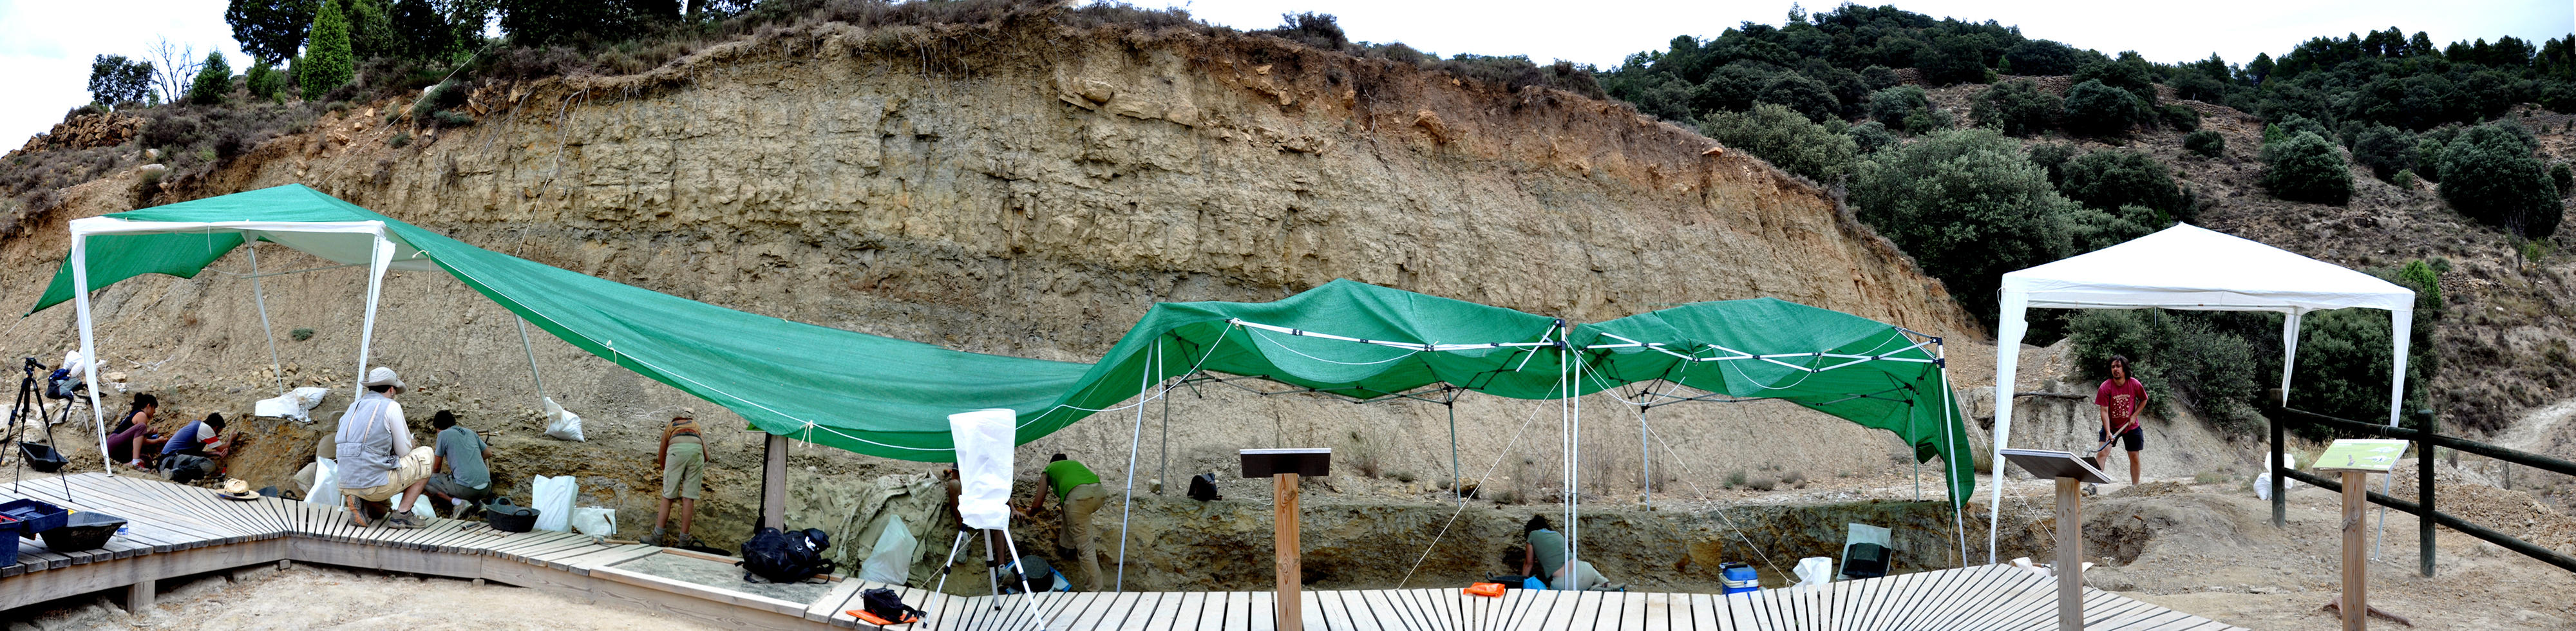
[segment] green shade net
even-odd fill
[[[762,431],[861,453],[914,461],[952,461],[948,414],[975,409],[1008,408],[1019,413],[1018,441],[1027,442],[1152,391],[1167,379],[1208,373],[1253,377],[1360,400],[1452,387],[1526,400],[1641,386],[1623,398],[1662,397],[1676,383],[1706,398],[1779,399],[1898,435],[1922,461],[1938,456],[1947,464],[1954,499],[1968,496],[1974,476],[1957,455],[1970,445],[1932,348],[1902,329],[1865,318],[1771,299],[1696,303],[1600,323],[1564,327],[1554,318],[1339,279],[1280,301],[1160,303],[1095,365],[980,354],[783,320],[654,292],[474,247],[296,184],[108,215],[121,220],[173,222],[385,222],[392,237],[498,304],[584,351],[735,412]],[[93,289],[148,272],[190,277],[243,242],[240,232],[92,236],[87,263]],[[71,299],[68,265],[30,312]]]

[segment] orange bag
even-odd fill
[[[1476,583],[1464,590],[1465,594],[1487,597],[1502,597],[1505,587],[1502,583],[1486,583]]]
[[[895,621],[886,620],[862,609],[852,609],[845,612],[860,620],[874,625],[885,626],[914,623],[919,620],[919,616],[907,616],[905,620]]]

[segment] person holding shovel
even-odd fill
[[[2101,410],[2102,425],[2097,431],[2097,440],[2102,441],[2094,455],[2096,462],[2106,466],[2110,447],[2116,442],[2123,445],[2128,455],[2130,476],[2133,486],[2141,480],[2140,452],[2144,443],[2143,428],[2138,424],[2137,415],[2148,398],[2141,382],[2129,373],[2129,360],[2123,356],[2115,355],[2110,358],[2108,366],[2110,377],[2099,386],[2094,402]]]

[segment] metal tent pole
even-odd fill
[[[281,365],[274,341],[274,335],[269,316],[264,304],[264,293],[258,270],[256,248],[257,238],[248,239],[244,248],[248,256],[254,291],[255,304],[260,316],[263,332],[272,362],[272,373],[278,385],[278,391],[282,397],[287,391],[283,378]]]

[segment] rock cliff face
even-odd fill
[[[383,115],[408,103],[366,104],[260,146],[177,193],[191,197],[297,182],[479,245],[630,284],[769,315],[982,352],[1071,360],[1096,358],[1155,300],[1272,300],[1338,277],[1588,321],[1693,301],[1770,296],[1859,314],[1961,341],[1983,336],[1943,290],[1811,184],[1623,106],[1537,88],[1508,93],[1392,62],[1347,58],[1263,36],[1065,26],[1026,19],[993,26],[859,28],[829,23],[721,45],[642,74],[485,86],[473,98],[478,124],[434,131]],[[1559,452],[1543,440],[1555,403],[1469,399],[1452,408],[1336,405],[1322,399],[1253,395],[1211,384],[1082,423],[1022,453],[1076,452],[1112,482],[1224,470],[1235,447],[1337,446],[1352,473],[1392,479],[1333,487],[1426,498],[1457,468],[1494,498],[1552,502]],[[532,347],[547,393],[591,419],[592,443],[537,439],[534,389],[508,315],[442,275],[410,273],[389,280],[374,355],[412,380],[415,418],[448,407],[494,438],[496,475],[522,496],[527,475],[583,475],[584,503],[617,507],[630,534],[651,528],[655,423],[686,398],[540,335]],[[138,279],[98,297],[108,358],[182,415],[241,414],[281,383],[345,386],[352,374],[363,279],[328,270],[262,280],[286,374],[273,379],[240,254],[195,280]],[[1893,471],[1894,440],[1782,404],[1679,406],[1654,411],[1653,476],[1641,468],[1638,414],[1612,397],[1593,397],[1585,437],[1586,501],[1632,499],[1647,481],[1675,493],[1757,467],[1800,466],[1808,476]],[[927,467],[798,449],[790,521],[828,527],[848,550],[864,550],[883,507],[917,482],[865,480]],[[757,437],[731,430],[717,434],[699,530],[721,545],[739,540],[757,507]],[[73,208],[0,247],[22,279],[49,273],[64,250],[61,220],[128,208],[135,180],[126,174],[72,191]],[[261,419],[236,473],[272,484],[308,457],[317,427]],[[0,336],[25,347],[58,348],[71,340],[67,307]],[[1394,582],[1383,558],[1327,570],[1348,586]],[[1211,584],[1179,571],[1129,579],[1157,588]],[[316,265],[285,250],[265,249],[262,271]],[[1481,542],[1451,563],[1465,579],[1489,549]],[[1189,568],[1191,549],[1161,549],[1156,564]],[[42,285],[22,282],[0,298],[27,305]],[[1121,459],[1132,444],[1143,450],[1132,477]]]

